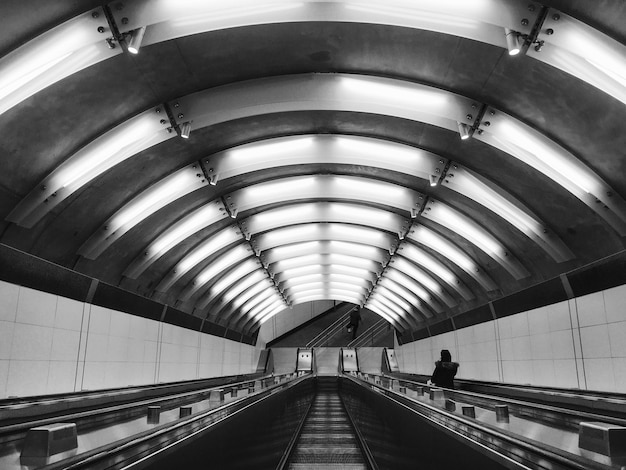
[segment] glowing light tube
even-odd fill
[[[394,233],[406,232],[409,226],[408,220],[391,212],[358,204],[319,202],[317,203],[294,204],[262,212],[245,219],[247,233],[251,235],[272,230],[276,228],[291,225],[319,222],[329,222],[362,225],[384,230]]]
[[[190,166],[178,171],[150,187],[120,209],[104,223],[102,227],[89,238],[79,249],[79,254],[89,259],[94,259],[123,235],[148,217],[175,200],[207,185],[205,180],[197,176],[197,171]]]
[[[423,226],[416,226],[409,232],[408,238],[420,244],[422,244],[432,249],[456,265],[477,281],[485,290],[490,291],[494,290],[498,288],[494,281],[481,269],[479,265],[455,245],[435,232]]]
[[[280,305],[259,315],[258,320],[259,325],[261,325],[271,318],[286,309],[284,305]]]
[[[376,261],[381,264],[386,263],[389,258],[388,251],[372,246],[349,242],[337,241],[336,240],[326,241],[319,240],[319,241],[304,242],[280,246],[266,251],[262,254],[261,259],[266,266],[279,261],[310,254],[335,254],[359,257]]]
[[[322,199],[327,200],[331,199],[368,202],[402,209],[409,213],[419,204],[420,194],[404,187],[398,185],[361,177],[329,175],[311,175],[282,178],[246,187],[231,194],[232,202],[232,207],[241,212],[265,205],[273,204],[288,201],[295,203],[299,200]]]
[[[393,259],[392,267],[414,279],[418,283],[426,287],[432,292],[446,302],[443,288],[438,281],[436,281],[417,265],[401,255]],[[443,281],[466,300],[470,300],[475,298],[470,290],[458,277],[454,276],[450,278],[444,278]],[[446,269],[441,271],[448,272]]]
[[[426,179],[433,174],[444,171],[446,160],[428,151],[405,145],[374,138],[343,135],[303,135],[268,139],[243,145],[214,154],[207,158],[207,165],[212,168],[219,181],[256,171],[290,165],[347,164],[382,168]]]
[[[313,254],[291,258],[283,261],[279,261],[270,266],[269,270],[274,273],[278,273],[287,270],[312,265],[340,265],[367,270],[373,272],[379,272],[382,270],[380,264],[372,260],[361,258],[357,256],[344,255],[340,254],[317,254]]]
[[[245,291],[257,283],[266,280],[271,283],[265,274],[260,270],[256,270],[246,276],[221,295],[214,297],[207,293],[196,304],[196,308],[202,310],[209,306],[209,313],[214,320],[213,312],[223,307]]]
[[[394,272],[400,274],[397,270],[388,269],[385,273],[385,276],[379,281],[378,286],[383,286],[407,302],[415,307],[419,307],[424,303],[436,312],[439,313],[443,311],[443,306],[429,293],[414,282],[411,285],[416,288],[416,291],[412,291],[409,287],[398,283],[399,276],[394,277],[390,274]]]
[[[367,281],[371,284],[373,284],[376,277],[376,272],[371,272],[365,269],[359,268],[355,268],[350,266],[334,264],[330,265],[325,265],[313,264],[311,265],[305,265],[300,267],[288,269],[284,271],[275,273],[274,279],[279,283],[287,281],[293,278],[297,278],[310,275],[337,275],[348,276],[354,278],[359,278]]]
[[[322,293],[314,294],[309,294],[295,294],[292,298],[293,305],[296,305],[308,302],[311,302],[319,300],[335,300],[344,301],[356,304],[362,303],[363,299],[357,296],[345,295],[341,295],[335,294],[331,297],[326,296]]]
[[[94,140],[67,159],[38,184],[13,210],[6,219],[24,227],[30,228],[55,207],[77,190],[109,169],[145,149],[171,138],[171,135],[166,132],[166,126],[160,123],[160,115],[151,110],[134,117]]]
[[[395,245],[395,240],[393,236],[373,229],[345,224],[329,223],[325,224],[317,223],[312,223],[278,229],[264,233],[252,240],[253,247],[260,252],[286,244],[317,240],[335,240],[360,243],[366,245],[370,245],[389,250]]]
[[[99,7],[82,14],[38,36],[0,59],[0,115],[34,94],[59,81],[87,67],[122,53],[121,48],[109,49],[97,28],[109,29],[103,9]]]
[[[575,256],[553,232],[549,234],[546,225],[542,221],[520,202],[504,191],[473,172],[464,168],[455,162],[446,175],[441,184],[466,196],[486,207],[512,225],[536,243],[550,255],[556,262],[563,262],[571,259]]]
[[[129,266],[124,272],[124,276],[135,279],[144,272],[147,268],[175,246],[192,235],[218,221],[226,217],[226,213],[222,205],[218,200],[201,207],[169,227],[169,228],[162,233],[144,250],[142,255],[138,256]]]
[[[438,223],[462,236],[483,251],[502,266],[506,270],[517,280],[530,276],[530,274],[517,258],[493,236],[481,226],[444,203],[437,201],[431,200],[426,211],[423,212],[423,216]]]
[[[191,283],[187,285],[179,295],[179,299],[183,301],[187,301],[199,290],[212,281],[236,263],[247,258],[251,258],[252,254],[243,243],[243,240],[241,244],[237,245],[221,256],[215,259],[208,267],[203,270],[195,277]]]
[[[367,308],[373,311],[378,314],[401,331],[406,330],[410,328],[406,320],[392,310],[387,306],[374,299],[369,299],[365,306]]]
[[[332,285],[336,282],[351,284],[368,289],[372,286],[373,282],[372,280],[334,273],[330,274],[308,274],[296,277],[289,277],[280,283],[280,288],[287,289],[303,284],[307,284],[313,282],[319,282],[328,285]]]
[[[223,229],[201,243],[176,264],[172,270],[165,276],[157,286],[156,290],[160,292],[166,292],[176,282],[194,267],[220,250],[232,244],[242,241],[241,236],[238,235],[234,226],[230,226]]]

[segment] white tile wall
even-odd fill
[[[253,372],[261,350],[254,347],[170,325],[147,319],[10,284],[0,280],[0,397],[57,393],[154,383],[157,378],[160,382]]]
[[[401,370],[422,374],[430,374],[435,360],[439,358],[439,350],[445,348],[452,352],[453,358],[461,364],[458,374],[459,378],[508,382],[512,383],[623,392],[626,388],[626,294],[626,285],[503,318],[396,347]]]

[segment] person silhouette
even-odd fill
[[[361,307],[357,306],[357,307],[353,309],[350,313],[350,319],[349,326],[351,327],[352,335],[352,339],[355,339],[357,335],[357,331],[359,324],[361,320],[361,316],[360,313]]]
[[[454,384],[453,379],[458,370],[459,366],[458,362],[452,362],[450,351],[443,349],[440,354],[441,356],[440,360],[435,362],[435,369],[430,380],[435,386],[454,389]]]

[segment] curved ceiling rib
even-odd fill
[[[98,8],[80,15],[50,30],[18,48],[0,60],[0,114],[41,90],[74,73],[128,50],[128,41],[135,30],[142,29],[144,46],[194,34],[243,26],[309,21],[340,22],[389,25],[433,31],[506,47],[505,28],[513,30],[514,34],[530,35],[537,20],[545,16],[545,20],[527,51],[527,55],[582,79],[626,104],[626,48],[618,42],[579,21],[554,9],[543,9],[540,4],[519,2],[512,0],[480,0],[467,4],[458,0],[437,1],[439,2],[391,0],[382,5],[370,0],[351,0],[332,2],[305,1],[296,3],[287,0],[266,2],[230,1],[227,6],[212,2],[194,2],[174,0],[135,0],[131,2],[115,2],[106,7],[121,35],[112,34],[103,9]],[[122,47],[114,47],[118,39]]]
[[[0,176],[3,243],[253,337],[260,324],[294,305],[317,300],[339,300],[366,306],[401,331],[419,329],[616,253],[626,235],[626,207],[619,128],[626,98],[626,43],[605,12],[599,14],[581,0],[560,3],[567,12],[521,0],[390,0],[384,3],[372,0],[235,0],[225,3],[190,0],[122,0],[89,10],[65,0],[34,15],[13,15],[22,32],[12,39],[0,33],[0,49],[12,51],[0,58],[0,128],[20,130],[0,145],[15,181]],[[518,42],[521,57],[506,56],[507,39]],[[127,86],[102,87],[128,71]],[[41,129],[41,143],[25,140]],[[288,48],[276,46],[284,36],[292,39]]]
[[[306,74],[263,79],[208,90],[183,97],[171,105],[178,111],[177,120],[192,121],[194,127],[200,128],[243,117],[271,113],[310,110],[332,110],[384,114],[422,122],[455,131],[468,115],[474,119],[477,103],[462,96],[427,86],[388,78],[341,74]],[[500,111],[488,108],[489,121],[479,122],[474,138],[501,150],[539,171],[574,195],[600,216],[621,235],[626,235],[626,202],[596,174],[573,155],[537,131]],[[127,132],[130,120],[100,137],[71,157],[47,177],[20,202],[8,216],[7,220],[30,227],[88,180],[86,176],[72,182],[72,186],[65,186],[65,172],[77,171],[98,156],[98,163],[104,170],[89,170],[89,179],[138,152],[170,137],[166,131],[152,128],[149,132],[138,132],[134,141],[120,148],[116,135]],[[135,119],[148,117],[149,110]],[[115,151],[107,150],[113,144]]]

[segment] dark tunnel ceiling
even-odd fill
[[[448,1],[224,2],[145,0],[112,3],[61,1],[9,0],[0,5],[0,150],[2,157],[0,184],[1,243],[246,333],[254,332],[265,319],[301,302],[330,299],[364,304],[403,331],[439,321],[623,250],[626,231],[626,6],[621,0],[532,2],[512,0]],[[535,23],[542,51],[509,56],[504,28],[532,36]],[[138,55],[128,53],[127,46],[140,27],[147,27]],[[474,130],[472,138],[461,141],[458,122]],[[187,140],[179,136],[188,121],[192,130]],[[117,42],[110,25],[117,26],[123,41]]]

